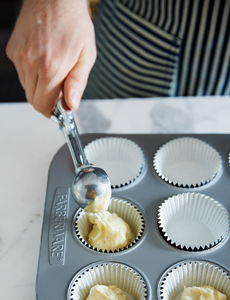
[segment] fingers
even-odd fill
[[[17,72],[19,80],[23,88],[25,89],[25,72],[22,67],[22,59],[20,51],[12,51],[13,48],[12,43],[12,35],[9,41],[8,41],[6,49],[6,53],[9,59],[13,62]]]
[[[89,74],[97,55],[91,52],[89,53],[80,55],[75,65],[67,75],[64,75],[65,71],[57,70],[57,67],[44,68],[40,68],[40,72],[36,72],[38,68],[33,68],[34,64],[33,62],[24,59],[14,59],[14,63],[21,83],[25,91],[26,95],[27,101],[34,106],[35,110],[41,113],[48,118],[50,117],[63,90],[64,90],[64,97],[66,105],[70,109],[76,110],[79,106],[82,95],[86,86]],[[46,73],[45,68],[50,71]],[[91,58],[87,59],[89,55]],[[62,85],[64,80],[64,86]]]
[[[14,64],[18,75],[19,80],[24,90],[25,90],[25,78],[26,76],[24,71],[22,67],[17,64],[16,63]]]
[[[92,67],[95,61],[96,57],[96,51],[94,52],[91,51],[86,54],[81,54],[76,65],[74,67],[69,73],[65,80],[64,85],[64,98],[67,106],[71,109],[75,110],[79,107],[82,95],[86,86],[89,74]]]
[[[44,78],[41,77],[43,76],[39,76],[37,81],[36,90],[33,99],[33,105],[34,109],[41,113],[49,119],[51,115],[55,108],[56,104],[62,93],[62,88],[63,82],[57,81],[56,82],[55,78],[48,83],[44,83]]]
[[[27,101],[34,106],[34,108],[45,116],[49,118],[55,106],[61,91],[62,87],[62,81],[53,74],[57,74],[57,67],[52,66],[47,67],[43,61],[42,63],[42,59],[38,60],[36,57],[34,58],[32,52],[28,50],[22,49],[11,44],[11,40],[7,44],[6,52],[8,56],[14,64],[17,71],[20,82],[25,91]]]
[[[33,101],[36,89],[38,82],[38,77],[37,73],[26,73],[25,76],[25,87],[26,97],[27,101],[31,104],[33,104]]]

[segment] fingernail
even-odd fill
[[[77,109],[79,106],[81,98],[80,94],[77,92],[79,91],[73,90],[71,93],[70,99],[72,106],[73,109]]]

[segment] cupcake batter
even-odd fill
[[[187,288],[185,287],[181,297],[180,300],[227,300],[227,299],[226,295],[225,295],[213,288],[209,286],[203,286],[199,287],[189,287]]]
[[[106,286],[104,285],[97,285],[92,288],[91,288],[89,296],[85,299],[88,300],[109,300],[107,299],[114,300],[128,300],[128,299],[121,289],[116,287],[115,285]]]
[[[87,213],[90,223],[93,224],[93,228],[88,236],[88,241],[91,245],[99,250],[101,249],[104,250],[112,251],[121,249],[131,243],[131,231],[128,224],[121,218],[117,214],[108,212],[107,210],[109,206],[111,197],[111,189],[105,197],[96,197],[94,201],[90,204],[86,206],[85,211]]]
[[[106,211],[101,212],[88,214],[90,222],[93,224],[93,230],[89,233],[88,238],[89,243],[94,247],[98,249],[107,250],[112,250],[112,251],[121,249],[131,243],[131,231],[128,224],[121,218],[117,214]]]
[[[92,203],[86,206],[85,211],[88,213],[94,213],[98,212],[105,211],[108,209],[110,203],[111,195],[111,189],[109,189],[108,193],[103,197],[96,197]]]

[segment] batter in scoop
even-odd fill
[[[110,189],[107,194],[103,197],[96,197],[92,203],[86,206],[84,210],[85,210],[86,213],[94,213],[103,211],[107,211],[108,208],[110,203],[111,193],[111,189]]]

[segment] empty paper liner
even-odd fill
[[[153,163],[154,168],[159,177],[170,184],[182,187],[198,187],[208,183],[217,175],[221,167],[221,158],[218,152],[204,141],[191,137],[182,137],[170,141],[161,147],[159,149],[154,156]]]
[[[136,270],[131,267],[127,265],[113,262],[103,262],[99,264],[94,264],[90,265],[79,272],[73,279],[70,284],[68,291],[68,300],[85,300],[88,296],[91,288],[98,284],[107,286],[114,285],[121,289],[128,298],[130,300],[143,300],[147,299],[147,291],[146,284],[143,278]]]
[[[111,137],[106,137],[95,140],[88,144],[85,148],[85,153],[87,158],[89,162],[100,168],[104,169],[108,175],[110,179],[112,188],[117,188],[122,187],[128,185],[134,181],[139,177],[143,170],[144,164],[144,156],[143,152],[139,146],[134,142],[130,140],[125,138]]]
[[[131,232],[131,243],[124,247],[116,250],[106,249],[99,249],[94,247],[90,244],[88,240],[88,236],[92,228],[92,225],[89,220],[88,214],[83,210],[79,209],[75,218],[75,231],[77,239],[83,244],[87,247],[95,251],[98,251],[106,253],[119,252],[130,248],[139,242],[144,232],[145,224],[143,213],[141,211],[138,207],[130,202],[125,200],[121,198],[111,198],[111,201],[108,210],[111,213],[115,213],[121,218],[129,225]]]
[[[169,198],[160,205],[158,211],[158,224],[161,234],[168,243],[180,249],[190,251],[202,251],[214,247],[226,238],[229,232],[229,215],[226,209],[217,201],[205,195],[194,193],[184,193]]]
[[[179,300],[185,287],[194,287],[209,286],[213,288],[226,295],[228,300],[230,297],[230,278],[227,270],[216,264],[208,261],[196,260],[186,260],[178,263],[169,268],[163,275],[160,280],[158,287],[158,299],[167,300]]]

